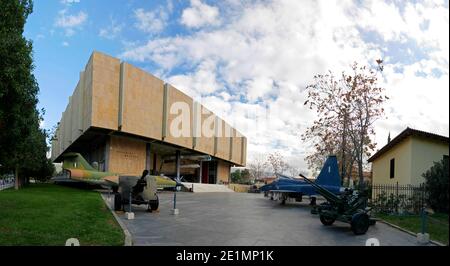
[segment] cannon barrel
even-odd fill
[[[331,202],[338,203],[336,204],[342,203],[340,198],[330,191],[326,189],[321,186],[310,180],[306,177],[304,175],[300,174],[300,175],[304,180],[315,188],[317,192],[329,201]]]

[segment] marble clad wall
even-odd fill
[[[83,92],[84,94],[83,81],[82,74],[80,74],[80,79],[74,92],[71,99],[72,99],[71,110],[72,115],[71,124],[71,139],[72,143],[82,135],[83,131]]]
[[[164,82],[148,73],[127,63],[122,63],[122,70],[124,79],[122,93],[123,108],[121,122],[121,131],[158,140],[162,139],[163,100],[164,92]]]
[[[164,125],[165,123],[165,129],[163,129],[163,140],[166,142],[191,149],[192,149],[193,143],[192,133],[193,117],[192,111],[193,107],[193,100],[188,96],[171,85],[169,83],[166,87],[166,93],[167,97],[164,111],[166,119]],[[185,124],[176,122],[181,118],[181,109],[177,109],[176,106],[185,107],[184,112],[186,116],[189,123]],[[186,130],[186,134],[182,135],[177,135],[177,131],[173,129]]]
[[[215,130],[216,116],[209,110],[203,106],[199,103],[195,102],[193,110],[194,118],[193,128],[194,136],[194,142],[193,149],[207,154],[214,154],[215,138]],[[206,128],[206,130],[203,129]]]
[[[93,53],[92,60],[93,58],[92,65],[93,66],[92,73],[92,99],[91,126],[107,129],[118,130],[119,95],[120,73],[120,60],[104,54],[96,52],[98,53]]]
[[[82,129],[84,133],[91,127],[92,123],[92,101],[93,103],[92,94],[92,90],[93,68],[93,64],[94,54],[92,54],[87,64],[84,71],[80,76],[81,77],[83,86],[82,87],[83,94],[82,97],[83,101],[82,106]]]
[[[247,150],[247,139],[244,135],[244,137],[242,137],[242,148],[241,153],[242,151],[241,161],[240,165],[246,166]]]
[[[231,148],[232,146],[232,148],[230,161],[238,165],[242,164],[241,163],[242,151],[242,138],[243,136],[235,129],[233,129],[232,142]]]
[[[218,161],[217,168],[217,182],[220,183],[227,183],[231,180],[229,180],[230,172],[230,167],[229,163],[222,161]]]
[[[108,171],[121,174],[128,175],[136,175],[140,176],[145,168],[146,150],[146,144],[144,141],[136,140],[130,138],[117,136],[111,136],[110,140],[109,151],[109,167]]]
[[[230,154],[231,156],[230,149],[230,142],[231,138],[226,136],[231,136],[231,127],[223,120],[217,116],[216,121],[216,130],[215,151],[214,156],[226,160],[230,160]],[[228,130],[230,133],[226,134],[227,132]]]
[[[52,158],[55,159],[90,128],[98,128],[122,132],[157,140],[161,140],[168,143],[214,156],[237,165],[245,165],[247,142],[245,137],[223,120],[212,113],[203,114],[203,111],[210,111],[199,103],[194,103],[193,99],[171,85],[142,70],[127,63],[121,63],[119,59],[94,51],[80,76],[79,81],[62,116],[56,136],[52,143]],[[188,124],[179,123],[181,113],[177,106],[187,112],[186,116]],[[205,136],[202,128],[206,122],[212,130],[213,136]],[[183,127],[187,135],[178,136],[176,130]],[[130,144],[135,153],[138,148],[140,154],[141,144]],[[118,140],[114,140],[115,145],[119,147]],[[201,135],[194,135],[196,131]],[[133,165],[134,169],[139,167]]]

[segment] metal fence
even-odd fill
[[[369,198],[369,203],[376,212],[390,214],[419,214],[421,210],[426,204],[427,194],[425,190],[424,184],[416,185],[399,185],[398,182],[395,184],[375,184],[370,187],[371,195]]]
[[[0,181],[0,191],[8,188],[14,187],[15,183],[15,179],[13,178],[9,178],[10,177],[6,178],[1,178]]]

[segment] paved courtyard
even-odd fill
[[[160,194],[160,207],[159,212],[147,213],[144,206],[132,206],[136,216],[134,220],[127,220],[122,212],[118,214],[132,235],[135,245],[184,245],[188,246],[209,245],[223,245],[227,246],[246,245],[264,246],[289,245],[365,245],[367,238],[377,238],[381,245],[398,246],[404,246],[417,245],[415,237],[382,223],[370,227],[366,235],[355,236],[347,223],[336,222],[333,226],[323,226],[316,215],[312,215],[307,201],[300,203],[289,203],[283,205],[263,197],[263,194],[238,193],[177,193],[177,207],[179,211],[179,215],[173,215],[171,211],[173,207],[173,193],[165,192]]]

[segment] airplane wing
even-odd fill
[[[289,190],[280,190],[274,189],[272,190],[268,190],[269,192],[273,192],[288,193],[296,193],[299,191]]]

